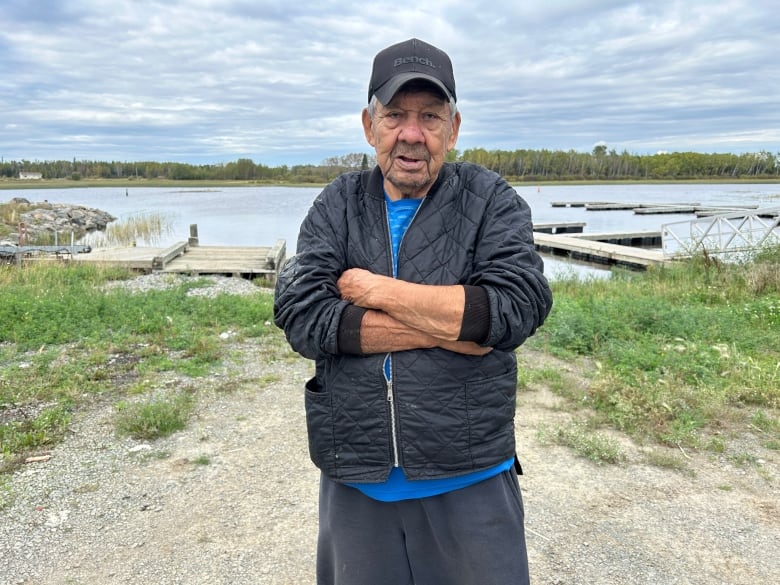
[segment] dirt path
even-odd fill
[[[12,585],[79,584],[313,584],[318,473],[308,460],[301,388],[312,370],[310,362],[290,357],[278,342],[271,347],[245,344],[236,348],[237,363],[207,383],[214,388],[232,387],[230,392],[211,392],[187,430],[147,445],[114,437],[109,404],[79,418],[69,439],[53,451],[50,461],[26,467],[14,477],[15,502],[0,513],[0,583]],[[537,430],[567,421],[570,417],[560,400],[543,387],[520,393],[518,411],[518,441],[525,472],[521,480],[525,500],[532,579],[535,584],[766,584],[780,582],[780,517],[777,452],[765,452],[756,464],[741,468],[709,454],[688,454],[688,473],[641,464],[642,449],[621,438],[629,462],[619,465],[596,465],[563,448],[540,443]]]

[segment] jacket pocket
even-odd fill
[[[514,454],[514,422],[516,399],[516,375],[503,375],[501,376],[466,383],[466,400],[470,432],[471,451],[474,462],[478,468],[482,465],[484,458],[492,459],[499,455],[509,457]]]
[[[330,474],[334,471],[334,462],[333,458],[334,442],[332,412],[329,395],[318,382],[315,376],[305,383],[305,406],[309,451],[310,457],[317,467]]]

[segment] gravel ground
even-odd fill
[[[152,443],[119,438],[113,433],[113,404],[103,403],[77,415],[67,439],[50,452],[48,460],[27,465],[14,474],[5,494],[11,502],[0,511],[0,583],[4,585],[85,584],[312,584],[316,536],[318,475],[307,455],[302,386],[313,370],[311,363],[290,353],[280,333],[266,340],[238,341],[226,333],[221,341],[230,346],[230,358],[215,375],[195,380],[181,380],[167,373],[154,383],[163,389],[195,384],[201,398],[188,429]],[[747,464],[734,463],[746,458],[675,452],[688,464],[684,472],[644,464],[646,448],[615,434],[629,460],[617,466],[598,465],[540,440],[538,431],[572,420],[562,401],[541,385],[519,395],[517,423],[519,449],[526,474],[521,479],[526,508],[529,551],[533,583],[554,585],[595,584],[767,584],[780,582],[780,514],[777,452],[762,450],[756,437],[734,447],[752,455]],[[266,294],[241,279],[214,278],[212,286],[192,290],[194,294]],[[141,291],[172,284],[185,277],[152,275],[134,279],[132,286]],[[535,361],[549,357],[524,353],[523,359]],[[556,364],[576,378],[570,364]]]

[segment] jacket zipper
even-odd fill
[[[391,436],[393,453],[393,466],[397,468],[400,467],[396,414],[394,399],[393,382],[392,352],[388,352],[383,363],[383,373],[386,377],[387,389],[387,400],[390,411]],[[390,247],[391,266],[393,278],[397,278],[394,259],[393,255],[389,221],[389,215],[387,207],[387,202],[383,201],[387,226],[388,240]]]
[[[393,466],[397,468],[400,466],[396,413],[396,409],[394,400],[393,375],[392,352],[388,352],[386,356],[387,370],[386,378],[387,386],[387,400],[389,404],[390,412],[391,435],[393,452]],[[392,244],[390,237],[389,215],[386,201],[383,201],[384,205],[388,237],[388,241],[390,248],[391,263],[393,278],[397,278],[396,262],[392,252]],[[424,199],[415,212],[409,223],[410,227],[424,202]],[[401,246],[405,237],[404,233],[398,248],[400,253]]]
[[[398,445],[397,428],[393,389],[392,370],[392,359],[391,354],[388,354],[386,359],[390,361],[388,366],[391,373],[389,377],[387,377],[387,400],[389,404],[391,420],[391,430],[393,454],[393,466],[397,468],[400,466]]]

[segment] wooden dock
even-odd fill
[[[222,275],[249,278],[265,278],[274,283],[286,258],[286,240],[278,240],[274,247],[245,247],[203,246],[180,242],[170,247],[129,247],[95,248],[89,253],[70,255],[71,261],[117,265],[145,273],[158,272],[194,275]],[[575,259],[601,264],[626,266],[636,270],[669,262],[659,251],[643,249],[635,246],[656,246],[660,238],[660,232],[610,233],[581,233],[582,227],[578,221],[573,223],[539,224],[534,226],[535,245],[539,251],[556,255],[565,255]],[[537,227],[549,232],[535,231]]]
[[[190,240],[165,247],[125,247],[95,248],[87,253],[69,254],[71,261],[117,265],[145,273],[155,272],[178,273],[193,275],[224,275],[248,278],[264,278],[274,282],[286,258],[286,241],[279,239],[274,246],[266,247],[234,246],[200,246],[197,234],[197,225],[190,225]],[[554,222],[550,223],[535,223],[533,227],[536,246],[540,251],[601,264],[622,265],[637,269],[669,262],[659,251],[643,249],[639,246],[660,247],[661,232],[607,233],[583,233],[585,222]]]
[[[667,204],[655,203],[613,202],[594,201],[590,202],[584,201],[561,201],[557,202],[551,202],[551,206],[555,208],[567,207],[572,208],[583,208],[589,211],[632,211],[637,215],[686,214],[695,214],[699,216],[706,216],[730,213],[743,210],[757,209],[758,205],[726,205],[720,206],[706,205],[696,202]]]
[[[582,233],[586,224],[585,222],[558,222],[554,223],[533,223],[533,231],[551,234],[574,233]]]
[[[590,240],[580,236],[547,234],[539,232],[534,232],[535,246],[539,251],[556,255],[565,255],[572,258],[601,264],[620,265],[635,269],[644,269],[650,266],[660,266],[672,262],[661,251],[644,249],[635,247]]]
[[[580,233],[574,235],[574,237],[594,241],[632,247],[647,247],[660,248],[662,245],[662,236],[661,231],[644,230],[633,232],[602,232]]]
[[[96,248],[87,254],[79,254],[72,257],[73,261],[118,265],[142,272],[156,272],[179,273],[193,275],[217,275],[238,276],[246,278],[264,278],[274,282],[286,258],[286,240],[278,240],[273,247],[241,247],[203,246],[182,242],[166,248],[146,247]]]

